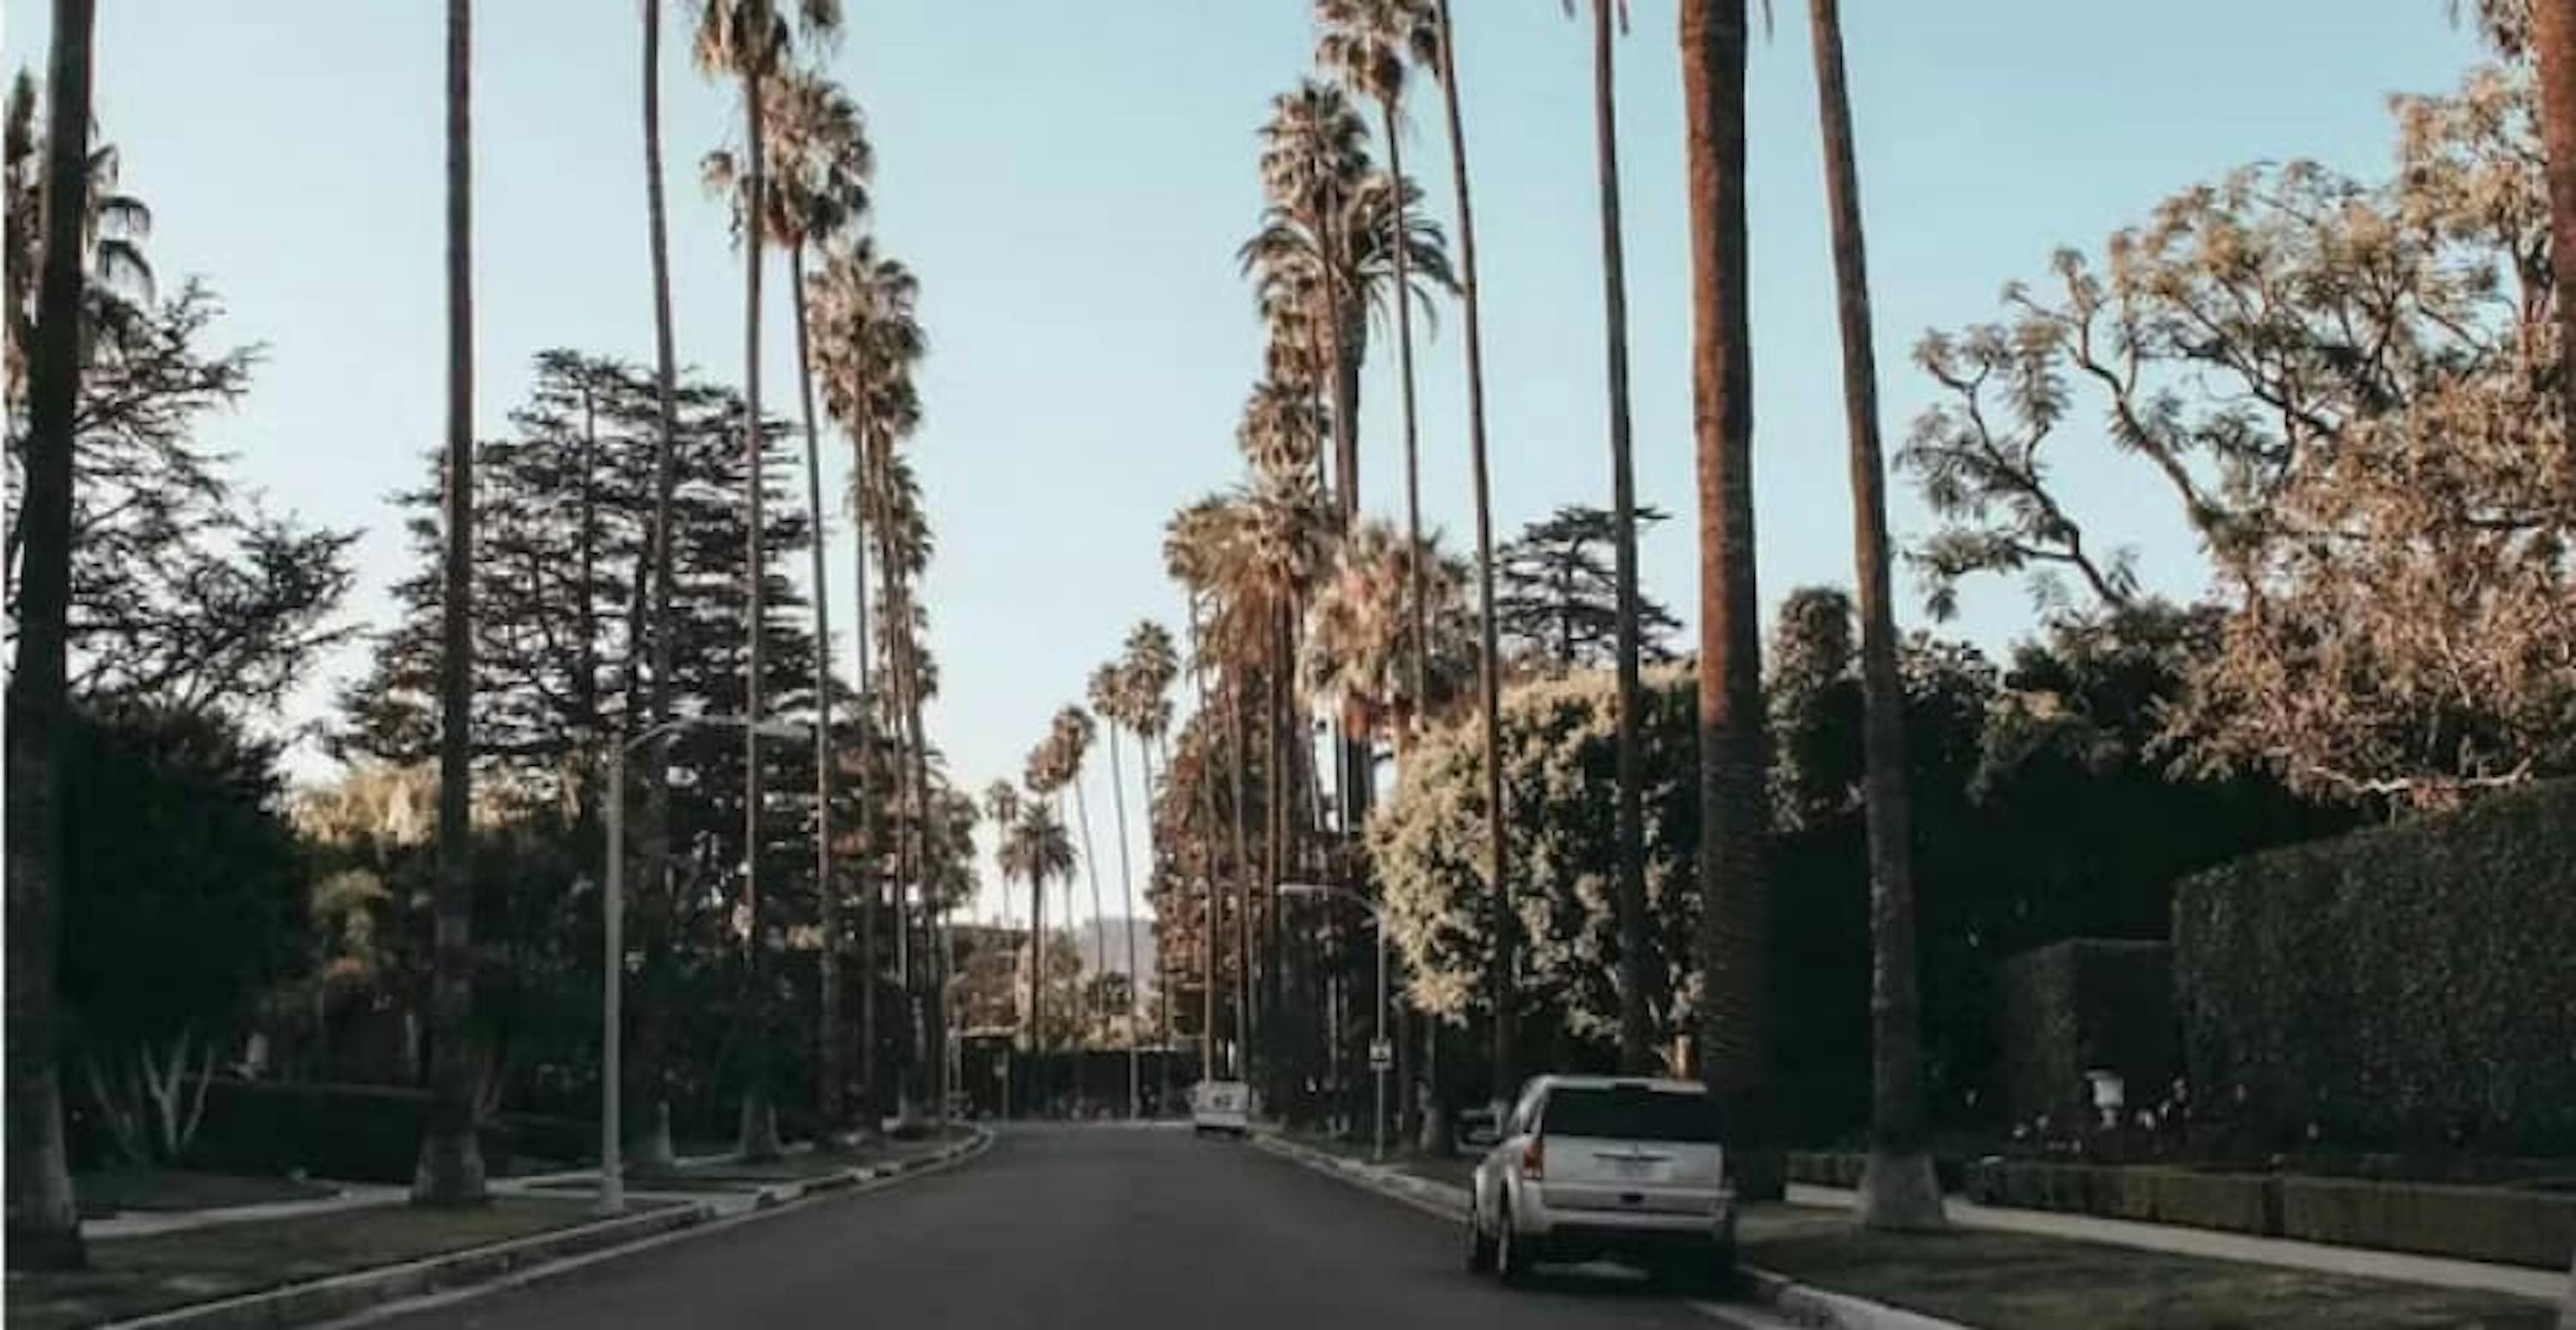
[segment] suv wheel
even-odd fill
[[[1497,1240],[1485,1231],[1473,1201],[1466,1219],[1467,1240],[1466,1269],[1472,1274],[1484,1274],[1494,1270],[1497,1262]]]
[[[1507,1200],[1499,1208],[1496,1266],[1503,1283],[1516,1286],[1526,1284],[1532,1272],[1533,1260],[1529,1242],[1517,1232]]]

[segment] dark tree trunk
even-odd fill
[[[1235,878],[1236,980],[1234,1023],[1234,1069],[1238,1078],[1249,1079],[1248,1061],[1251,1045],[1252,865],[1245,822],[1246,752],[1243,739],[1241,682],[1239,667],[1225,685],[1226,722],[1229,734],[1233,855],[1230,875]]]
[[[816,639],[814,681],[816,700],[816,863],[819,921],[823,942],[818,954],[819,1011],[817,1056],[818,1110],[827,1147],[846,1127],[841,965],[844,936],[832,846],[833,747],[827,574],[819,442],[814,406],[803,247],[801,242],[789,253],[809,510],[814,530],[810,552]]]
[[[1925,1136],[1903,707],[1892,609],[1884,479],[1859,184],[1836,0],[1810,0],[1844,377],[1862,651],[1867,852],[1872,885],[1873,979],[1872,991],[1873,1073],[1871,1151],[1860,1189],[1859,1218],[1867,1228],[1939,1227],[1943,1211]]]
[[[47,86],[48,112],[35,335],[29,348],[29,411],[18,534],[21,541],[16,656],[6,692],[7,1164],[6,1255],[10,1270],[79,1269],[87,1262],[67,1160],[54,1012],[56,930],[64,867],[62,759],[68,715],[67,644],[73,510],[75,419],[79,391],[84,290],[82,244],[87,198],[94,8],[90,0],[55,0]]]
[[[1129,1117],[1141,1116],[1141,1066],[1139,1053],[1140,957],[1137,944],[1132,867],[1118,738],[1120,726],[1113,720],[1106,725],[1109,747],[1108,770],[1112,781],[1113,815],[1118,831],[1118,863],[1120,875],[1127,978],[1127,1032],[1129,1083]],[[1150,755],[1145,755],[1145,789],[1149,801],[1151,789]],[[1141,735],[1138,744],[1141,754],[1144,744]]]
[[[1753,418],[1745,180],[1745,76],[1747,45],[1745,0],[1681,0],[1679,30],[1685,104],[1692,264],[1694,422],[1697,459],[1701,600],[1698,699],[1702,836],[1699,869],[1704,895],[1699,950],[1706,991],[1699,1062],[1706,1082],[1726,1101],[1749,1141],[1768,1140],[1769,1019],[1765,965],[1770,936],[1763,839],[1767,817],[1751,462]]]
[[[760,395],[760,327],[765,205],[763,118],[760,58],[747,57],[742,78],[746,128],[745,281],[745,458],[747,497],[746,577],[748,608],[744,749],[744,874],[742,893],[745,928],[741,1002],[737,1020],[745,1067],[738,1150],[745,1161],[771,1160],[781,1153],[769,1083],[767,963],[760,881],[764,848],[762,735],[765,647],[765,444]]]
[[[1649,1069],[1649,1050],[1642,814],[1642,767],[1637,724],[1640,693],[1635,512],[1626,332],[1626,301],[1617,161],[1611,0],[1593,0],[1596,134],[1606,321],[1606,374],[1613,484],[1616,603],[1616,872],[1614,910],[1619,941],[1619,1064],[1624,1074],[1642,1074]]]
[[[860,884],[859,972],[861,976],[860,1131],[870,1137],[879,1131],[885,1107],[880,1062],[879,990],[883,974],[880,919],[885,909],[885,883],[879,872],[884,838],[882,802],[875,787],[875,743],[880,716],[873,689],[874,664],[870,653],[869,552],[872,525],[881,525],[882,515],[873,511],[872,425],[863,408],[853,433],[855,501],[853,505],[854,592],[854,636],[858,665],[856,760],[861,811],[861,852],[857,861]]]
[[[672,516],[675,498],[677,431],[676,357],[668,253],[667,213],[663,187],[658,80],[661,0],[640,0],[643,26],[643,121],[655,330],[658,431],[653,458],[654,488],[651,545],[652,608],[648,629],[633,635],[636,642],[649,641],[649,721],[657,726],[670,720],[674,653]],[[637,1022],[639,1036],[633,1081],[645,1090],[650,1120],[634,1159],[639,1168],[666,1168],[677,1164],[667,1132],[667,1050],[659,1032],[667,1021],[663,984],[639,983]],[[670,883],[668,740],[653,745],[642,827],[641,880],[658,909],[640,916],[666,926],[672,900]],[[644,940],[649,972],[668,962],[667,951],[649,934]]]
[[[1450,143],[1459,234],[1473,503],[1477,546],[1480,642],[1479,678],[1488,865],[1496,924],[1493,973],[1489,981],[1497,1012],[1504,1010],[1513,967],[1512,931],[1501,925],[1510,918],[1507,841],[1501,777],[1499,704],[1500,664],[1496,607],[1489,454],[1486,431],[1477,250],[1468,161],[1458,83],[1456,36],[1449,0],[1438,0],[1440,71],[1445,119]],[[1509,1021],[1494,1021],[1492,1056],[1496,1099],[1506,1098],[1514,1091]],[[1423,1041],[1425,1072],[1435,1063],[1436,1030],[1426,1025]],[[1425,1074],[1428,1104],[1436,1112],[1437,1093]]]
[[[430,1080],[425,1132],[412,1190],[415,1204],[464,1205],[485,1200],[485,1176],[476,1135],[476,1110],[468,1027],[472,1004],[471,914],[473,898],[470,804],[472,658],[473,486],[473,398],[470,85],[470,0],[449,0],[447,11],[446,232],[448,339],[447,462],[443,570],[438,878],[434,901],[433,972],[429,1010]]]

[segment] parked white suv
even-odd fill
[[[1531,1079],[1474,1172],[1468,1221],[1468,1268],[1474,1272],[1498,1271],[1506,1282],[1520,1282],[1538,1261],[1577,1262],[1607,1258],[1639,1265],[1662,1278],[1714,1283],[1733,1267],[1737,1206],[1725,1173],[1720,1119],[1714,1100],[1695,1082],[1656,1079],[1548,1075]]]
[[[1228,1080],[1203,1080],[1192,1086],[1190,1092],[1190,1108],[1194,1132],[1199,1135],[1218,1134],[1248,1136],[1255,1100],[1251,1087],[1244,1082]]]

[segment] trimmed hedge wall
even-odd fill
[[[2576,1154],[2576,851],[2576,780],[2494,795],[2463,810],[2248,857],[2181,881],[2174,902],[2175,983],[2191,1083],[2203,1105],[2241,1100],[2246,1113],[2279,1129],[2317,1131],[2329,1143],[2425,1149],[2451,1144],[2542,1154]]]
[[[2576,1249],[2576,1195],[2432,1185],[2394,1186],[2359,1181],[2289,1177],[2280,1180],[2282,1236],[2341,1245],[2380,1248],[2564,1270]]]
[[[1969,1166],[1968,1194],[1982,1204],[2089,1214],[2105,1217],[2276,1236],[2279,1231],[2269,1193],[2272,1179],[2261,1175],[2210,1173],[2171,1167],[2114,1167],[2008,1162],[1982,1162]]]
[[[2001,983],[2003,1004],[1999,1075],[2012,1122],[2025,1125],[2047,1114],[2053,1136],[2081,1133],[2099,1122],[2084,1073],[2100,1067],[2120,1073],[2132,1111],[2158,1103],[2181,1065],[2174,1023],[2171,952],[2165,943],[2078,938],[2035,949],[2005,962]]]
[[[2054,1211],[2563,1270],[2576,1252],[2576,1194],[2524,1189],[2400,1183],[2276,1174],[2207,1172],[2183,1167],[2057,1164],[1992,1160],[1941,1163],[1943,1185],[1983,1205]],[[1789,1154],[1789,1177],[1796,1182],[1849,1189],[1856,1186],[1867,1156],[1850,1152]]]

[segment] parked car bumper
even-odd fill
[[[1541,1187],[1523,1185],[1510,1213],[1515,1234],[1544,1248],[1556,1259],[1581,1259],[1593,1255],[1634,1254],[1733,1244],[1738,1209],[1731,1191],[1717,1194],[1707,1208],[1688,1211],[1647,1211],[1580,1209],[1548,1206]]]

